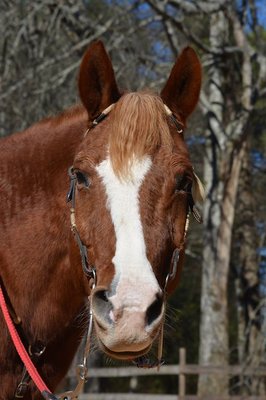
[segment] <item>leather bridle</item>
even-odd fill
[[[87,278],[92,280],[94,287],[97,283],[97,275],[96,268],[90,264],[86,247],[82,241],[76,224],[75,211],[76,201],[75,203],[75,198],[77,179],[73,165],[68,169],[68,173],[70,180],[70,187],[67,196],[67,202],[71,202],[70,213],[70,217],[71,229],[77,244],[78,245],[81,258],[82,269]],[[144,356],[137,358],[134,362],[139,368],[150,368],[155,367],[159,368],[164,362],[162,358],[163,346],[163,342],[164,320],[161,325],[161,330],[159,338],[157,361],[152,362]],[[180,249],[175,248],[171,260],[171,264],[163,286],[163,301],[165,306],[167,298],[167,288],[170,281],[174,280],[177,272],[180,253]],[[186,221],[183,236],[183,242],[185,242],[186,237],[189,225],[189,216],[191,212],[197,222],[201,223],[202,221],[201,215],[196,207],[192,194],[192,188],[191,185],[187,188],[188,202]],[[85,137],[90,130],[98,125],[110,113],[114,106],[112,103],[108,108],[103,111],[92,123],[88,130],[85,133]],[[178,133],[182,135],[184,127],[177,119],[168,107],[164,103],[164,106],[166,113],[171,119],[173,121]]]
[[[21,340],[15,327],[6,302],[0,279],[0,305],[9,331],[15,347],[25,367],[22,379],[18,387],[27,388],[30,377],[31,378],[46,400],[64,400],[77,399],[83,387],[86,380],[87,370],[87,360],[90,349],[90,340],[92,332],[93,322],[93,314],[89,300],[89,321],[81,364],[77,366],[77,375],[78,383],[75,390],[63,393],[57,397],[51,393],[43,381],[35,367],[33,361],[26,350]],[[70,180],[70,187],[67,196],[67,202],[71,202],[70,213],[70,217],[71,229],[79,249],[83,272],[90,282],[91,289],[95,289],[97,282],[97,275],[95,267],[90,264],[87,249],[81,239],[76,223],[75,215],[76,203],[76,193],[77,177],[73,168],[74,167],[70,167],[68,172]],[[164,362],[162,359],[164,326],[164,319],[161,325],[159,339],[157,360],[152,362],[144,356],[137,358],[134,362],[138,367],[145,368],[160,367]],[[176,275],[178,266],[180,249],[176,248],[173,253],[170,268],[165,280],[163,290],[163,294],[164,310],[167,297],[167,291],[168,283],[174,279]],[[198,222],[201,222],[201,216],[196,207],[193,199],[191,187],[187,190],[188,198],[188,204],[186,222],[183,237],[183,241],[185,241],[189,223],[189,217],[190,211]],[[93,121],[91,126],[85,133],[86,136],[88,131],[99,124],[110,112],[114,108],[114,103],[106,109]],[[183,126],[177,119],[168,107],[164,105],[165,111],[174,123],[179,134],[183,134]],[[25,393],[24,392],[18,397],[23,398]]]
[[[67,196],[67,202],[71,202],[70,213],[70,222],[72,231],[80,252],[82,268],[84,273],[88,278],[93,280],[95,286],[97,282],[97,276],[95,267],[90,264],[86,247],[82,241],[76,224],[75,212],[76,208],[76,193],[77,177],[73,165],[68,169],[68,173],[70,180],[70,187]],[[196,207],[192,194],[191,186],[187,189],[188,201],[188,205],[186,221],[183,236],[183,243],[185,240],[189,225],[189,214],[192,213],[197,222],[201,223],[202,219],[200,213]],[[177,271],[177,267],[179,259],[179,249],[176,248],[173,253],[170,269],[166,277],[164,287],[165,292],[169,281],[174,279]],[[91,125],[85,133],[85,137],[88,132],[106,118],[106,117],[113,109],[115,104],[112,104],[104,110],[98,117],[94,119]],[[171,119],[173,121],[178,133],[182,135],[184,128],[182,124],[164,103],[164,108],[167,114]]]
[[[86,246],[83,243],[81,239],[76,225],[75,212],[75,206],[76,190],[77,178],[75,173],[73,167],[69,167],[68,173],[70,180],[70,188],[67,195],[67,202],[71,202],[70,217],[71,229],[74,235],[74,237],[79,248],[81,259],[82,268],[84,273],[88,279],[92,279],[96,286],[96,270],[94,266],[90,265]]]

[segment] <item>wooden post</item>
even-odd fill
[[[179,351],[179,383],[178,400],[184,400],[186,392],[186,377],[184,372],[186,363],[186,349],[184,348],[180,348]]]

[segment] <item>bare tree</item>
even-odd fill
[[[49,0],[37,0],[33,2],[28,0],[21,2],[0,0],[0,84],[1,88],[0,97],[1,106],[0,113],[0,136],[10,133],[16,130],[22,130],[33,122],[50,114],[60,111],[77,102],[76,77],[82,55],[90,42],[96,39],[102,38],[113,59],[119,82],[123,88],[131,87],[135,88],[142,86],[147,77],[144,73],[148,64],[154,63],[150,42],[145,32],[145,26],[158,18],[155,16],[139,20],[134,13],[134,4],[121,5],[120,2],[107,2],[103,0],[67,0],[63,1]]]
[[[167,38],[174,52],[178,51],[174,38],[176,32],[197,46],[202,55],[207,75],[201,98],[202,111],[207,120],[208,127],[206,131],[206,152],[204,160],[204,178],[207,194],[204,209],[204,231],[201,309],[200,344],[199,358],[201,364],[227,364],[229,352],[228,343],[227,291],[233,223],[239,179],[245,152],[246,142],[249,133],[247,127],[255,102],[263,92],[263,82],[265,82],[265,57],[260,51],[260,42],[258,38],[258,23],[256,5],[253,1],[240,2],[224,1],[197,1],[175,0],[163,1],[147,0],[153,11],[162,17]],[[209,394],[227,394],[228,384],[224,376],[200,376],[198,392],[203,396]],[[258,39],[255,47],[251,40],[252,36]],[[203,28],[199,28],[199,23],[204,24]],[[249,34],[246,28],[249,23]]]

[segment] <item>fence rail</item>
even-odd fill
[[[113,378],[124,377],[141,376],[164,375],[177,375],[181,374],[190,375],[213,375],[220,374],[229,375],[236,376],[234,375],[247,376],[266,376],[266,367],[258,367],[254,368],[248,367],[244,367],[236,365],[228,366],[210,366],[190,365],[188,364],[183,366],[177,365],[166,365],[161,367],[159,372],[155,369],[140,369],[136,367],[126,367],[94,368],[89,368],[89,378]]]
[[[256,368],[248,366],[231,365],[225,366],[215,366],[209,365],[207,366],[193,365],[186,364],[186,351],[182,347],[179,351],[179,365],[166,365],[161,367],[159,372],[155,369],[140,369],[136,367],[122,367],[100,368],[93,368],[89,369],[89,378],[110,378],[133,377],[142,376],[163,375],[174,375],[178,376],[178,394],[174,395],[170,394],[151,394],[129,393],[85,393],[80,396],[80,400],[160,400],[245,400],[266,400],[265,396],[230,395],[226,396],[205,396],[202,398],[196,395],[186,395],[186,375],[216,375],[239,376],[266,377],[266,367],[257,366]]]

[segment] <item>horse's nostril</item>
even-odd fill
[[[162,295],[157,294],[156,299],[148,308],[146,314],[146,321],[147,325],[151,325],[160,315],[162,311],[163,302],[163,298]]]
[[[108,299],[106,290],[102,290],[98,292],[95,295],[98,299],[104,301],[104,302],[108,302],[109,301]]]
[[[98,290],[93,294],[92,301],[92,307],[94,312],[98,317],[102,317],[106,322],[110,323],[111,321],[109,315],[109,314],[112,309],[113,308],[111,303],[108,298],[108,292],[105,290]]]

